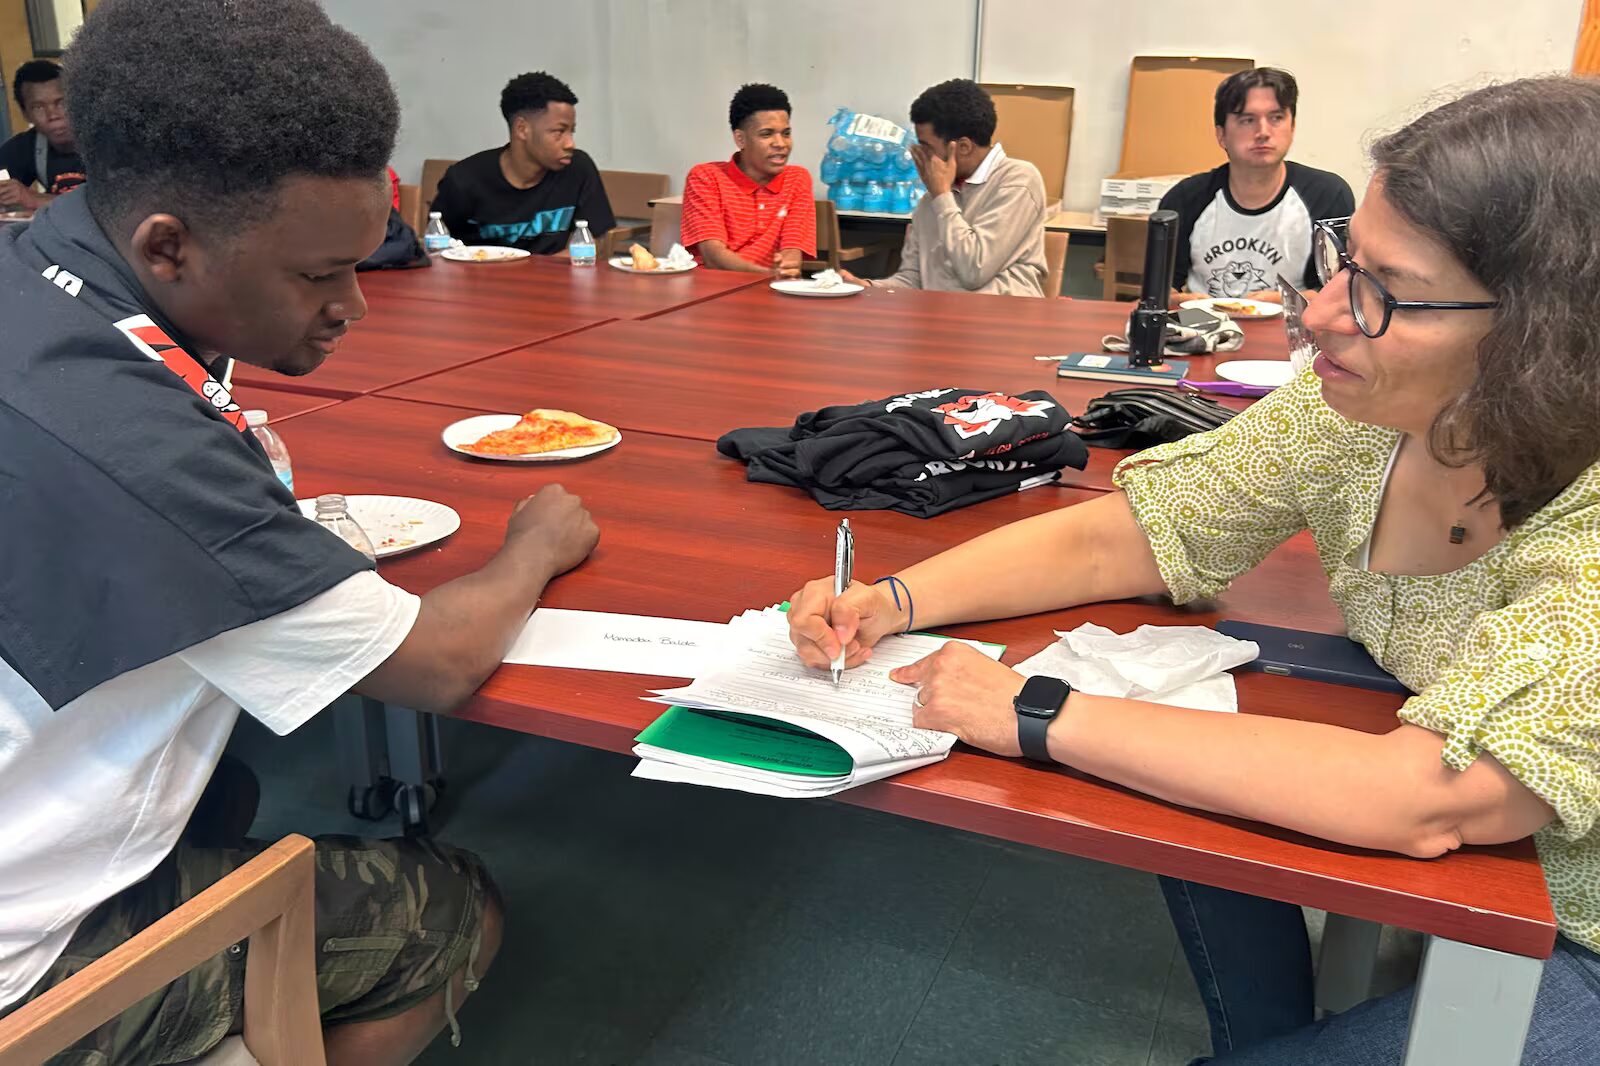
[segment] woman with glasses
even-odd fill
[[[1182,602],[1216,595],[1292,535],[1309,529],[1350,635],[1413,691],[1388,735],[1274,717],[1201,713],[1036,683],[956,642],[894,676],[916,689],[917,721],[999,754],[1048,758],[1173,803],[1279,825],[1343,844],[1429,858],[1466,845],[1536,839],[1561,934],[1543,973],[1523,1063],[1600,1062],[1600,614],[1600,167],[1600,83],[1547,77],[1481,89],[1432,111],[1374,145],[1374,175],[1356,215],[1315,227],[1320,290],[1304,316],[1321,349],[1311,369],[1220,428],[1129,457],[1115,471],[1119,492],[999,529],[836,599],[826,577],[795,593],[790,634],[803,661],[823,668],[841,648],[855,666],[886,633],[1160,593]],[[1311,953],[1299,907],[1183,882],[1162,884],[1209,1014],[1217,1062],[1356,1065],[1400,1062],[1407,1035],[1410,991],[1385,996],[1313,1026]]]

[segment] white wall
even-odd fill
[[[579,97],[579,142],[603,167],[667,172],[676,190],[689,166],[733,151],[725,118],[728,99],[741,82],[764,79],[785,88],[795,105],[796,160],[815,172],[823,151],[824,121],[841,104],[904,121],[911,98],[937,80],[972,74],[976,0],[476,0],[449,7],[436,0],[324,0],[332,17],[364,38],[391,71],[405,112],[395,166],[405,181],[417,181],[424,157],[458,157],[504,140],[497,94],[513,74],[544,68],[570,82]],[[985,0],[982,79],[1072,85],[1077,91],[1066,206],[1092,208],[1100,178],[1118,168],[1129,60],[1140,53],[1244,56],[1292,70],[1301,83],[1301,115],[1294,159],[1343,174],[1360,193],[1367,172],[1362,148],[1371,132],[1394,126],[1447,86],[1569,68],[1583,0],[1366,0],[1208,9],[1186,0]]]
[[[786,90],[794,106],[795,160],[815,173],[823,153],[827,119],[841,104],[904,120],[910,101],[928,84],[972,73],[975,27],[974,0],[567,0],[472,0],[449,8],[435,0],[323,0],[331,17],[363,38],[391,71],[405,114],[395,164],[404,181],[416,182],[423,159],[459,157],[504,142],[505,128],[498,111],[499,89],[515,74],[544,68],[569,83],[578,96],[578,143],[604,168],[666,172],[677,190],[689,166],[728,156],[734,151],[726,117],[731,94],[745,81],[769,81]]]
[[[1068,208],[1090,209],[1098,198],[1098,180],[1118,169],[1129,64],[1133,55],[1206,55],[1246,57],[1294,72],[1301,88],[1297,137],[1291,159],[1342,174],[1360,195],[1368,173],[1363,148],[1372,133],[1397,126],[1445,87],[1477,85],[1486,80],[1570,69],[1583,0],[1371,0],[1206,7],[1189,0],[1078,0],[986,0],[981,73],[985,80],[1073,85],[1075,110],[1066,199]]]

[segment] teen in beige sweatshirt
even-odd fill
[[[916,209],[906,235],[899,273],[868,283],[879,288],[899,287],[1041,297],[1047,272],[1044,245],[1045,198],[1041,174],[1031,163],[1007,157],[1001,144],[990,144],[997,119],[991,99],[978,85],[962,78],[927,89],[913,104],[910,113],[920,143],[912,149],[928,193]]]

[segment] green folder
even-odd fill
[[[790,774],[835,777],[847,775],[854,769],[851,758],[842,747],[812,732],[772,720],[726,711],[699,711],[674,705],[636,737],[637,742],[701,758]]]

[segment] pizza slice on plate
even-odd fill
[[[606,444],[618,438],[618,431],[612,426],[583,417],[573,412],[549,409],[536,409],[526,413],[516,424],[506,429],[492,432],[474,442],[461,445],[463,450],[482,455],[512,456],[545,453]]]

